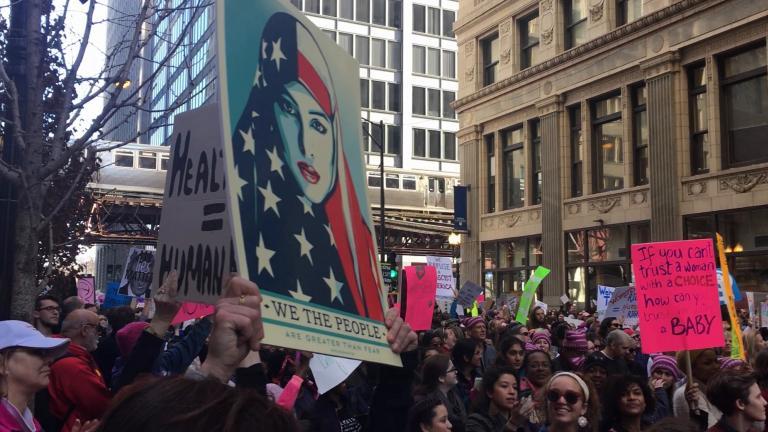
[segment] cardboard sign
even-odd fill
[[[699,349],[724,346],[724,337],[720,321],[720,307],[717,292],[717,280],[715,270],[715,256],[711,239],[635,244],[631,248],[633,270],[636,282],[636,290],[640,326],[643,332],[642,353]]]
[[[435,268],[437,272],[437,285],[436,296],[451,297],[454,295],[455,284],[455,280],[453,276],[452,257],[433,257],[429,256],[426,257],[427,265]]]
[[[86,303],[95,303],[96,301],[94,281],[94,277],[90,277],[77,278],[77,293],[78,297]]]
[[[185,321],[198,319],[215,313],[215,306],[206,304],[189,302],[184,302],[170,324],[174,325]]]
[[[527,324],[528,319],[528,315],[536,290],[543,280],[550,272],[550,270],[542,266],[538,266],[525,285],[519,308],[515,320],[523,325]]]
[[[605,311],[605,317],[614,317],[622,321],[624,325],[633,327],[638,325],[638,312],[635,288],[632,286],[625,287],[616,287]]]
[[[482,287],[470,281],[466,281],[462,287],[457,298],[457,303],[462,306],[469,307],[473,305],[476,298],[482,293],[483,289]]]
[[[430,329],[433,315],[435,302],[435,295],[437,284],[437,272],[435,267],[430,266],[419,265],[415,266],[408,266],[403,269],[404,276],[401,291],[401,315],[414,331],[418,331]]]
[[[130,305],[132,301],[133,297],[119,294],[119,288],[120,286],[118,282],[107,283],[107,291],[105,295],[104,300],[101,306],[101,309],[104,310],[116,307]]]
[[[239,273],[260,286],[266,344],[400,366],[400,357],[390,350],[383,321],[386,292],[382,282],[363,159],[359,85],[359,64],[288,2],[233,0],[216,2],[217,79],[226,173],[227,197]]]
[[[225,167],[217,119],[218,105],[213,104],[175,116],[171,143],[169,163],[166,179],[157,250],[158,263],[155,267],[154,276],[155,286],[159,286],[169,272],[175,269],[178,273],[179,298],[195,302],[213,304],[222,296],[226,277],[236,269],[227,205]]]
[[[132,247],[129,251],[125,266],[125,270],[119,286],[119,294],[134,297],[138,297],[151,296],[150,289],[152,281],[155,258],[155,251],[136,247]]]
[[[597,318],[599,320],[606,318],[605,311],[610,300],[614,292],[615,288],[599,285],[597,287],[597,298],[595,303]]]
[[[309,363],[319,394],[324,394],[339,385],[347,379],[362,362],[358,360],[340,358],[318,354],[314,354]]]

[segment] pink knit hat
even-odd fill
[[[150,326],[147,322],[133,322],[125,326],[116,333],[116,340],[121,356],[124,358],[132,351],[138,340],[141,334],[146,328]]]

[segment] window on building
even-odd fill
[[[382,26],[386,26],[387,21],[386,20],[386,2],[383,0],[373,0],[372,15],[372,20],[373,24],[381,25]]]
[[[649,183],[649,148],[647,107],[647,93],[646,86],[644,85],[632,88],[632,107],[633,115],[632,124],[633,146],[634,185],[644,185]]]
[[[443,77],[447,78],[456,79],[456,61],[455,52],[443,50],[442,55],[442,71]]]
[[[157,152],[139,151],[139,168],[145,169],[156,170],[157,168]]]
[[[384,141],[386,138],[386,136],[382,134],[384,132],[378,122],[368,124],[371,136],[371,151],[377,153],[381,152],[382,147],[386,152],[386,145]]]
[[[499,43],[498,34],[486,38],[481,41],[483,68],[483,85],[486,86],[492,84],[496,81],[497,71],[499,60]]]
[[[413,128],[413,150],[414,156],[421,157],[426,157],[426,129]]]
[[[380,188],[381,186],[381,177],[380,173],[376,172],[368,172],[367,175],[367,179],[368,187],[375,188]]]
[[[361,65],[369,65],[369,38],[364,36],[355,35],[355,57]]]
[[[354,55],[353,42],[353,35],[344,33],[338,33],[338,45],[351,56]]]
[[[426,89],[421,87],[417,87],[413,86],[412,89],[412,110],[414,114],[421,115],[426,115]]]
[[[411,175],[403,175],[402,178],[402,189],[407,190],[416,190],[416,177]]]
[[[496,211],[495,188],[496,190],[496,168],[495,147],[494,134],[489,134],[484,137],[486,152],[486,157],[487,189],[487,205],[486,209],[488,213],[492,213]]]
[[[355,17],[356,21],[366,22],[366,23],[370,21],[370,7],[369,0],[356,0],[356,12]]]
[[[386,173],[385,186],[385,188],[390,189],[399,189],[400,187],[400,176],[397,174]]]
[[[442,117],[447,118],[455,119],[456,117],[455,111],[451,105],[455,100],[455,92],[451,91],[443,91],[443,108]]]
[[[721,79],[721,97],[722,103],[721,112],[728,166],[739,166],[768,161],[768,146],[764,144],[768,131],[768,70],[766,60],[766,45],[762,44],[722,57],[719,62]]]
[[[417,32],[426,33],[426,7],[423,5],[413,4],[413,31]]]
[[[443,158],[449,160],[457,160],[456,153],[456,134],[451,132],[443,132],[444,149],[444,153]]]
[[[354,19],[353,8],[354,0],[339,0],[339,16],[346,19],[353,20]]]
[[[617,26],[621,26],[639,19],[643,13],[643,0],[617,0]]]
[[[400,126],[396,125],[386,125],[387,135],[387,141],[386,145],[387,147],[386,152],[389,154],[397,155],[401,154],[402,143],[401,142],[401,131]]]
[[[688,68],[690,125],[691,137],[690,141],[691,149],[691,175],[701,174],[709,172],[709,163],[710,147],[708,133],[708,112],[705,64],[701,63],[692,66]]]
[[[569,49],[582,44],[587,40],[587,14],[588,10],[587,0],[565,0],[564,4],[565,8],[565,48]]]
[[[427,48],[427,72],[429,75],[440,76],[440,50],[435,48]]]
[[[583,172],[584,150],[584,137],[582,133],[581,118],[581,111],[580,104],[572,107],[568,109],[570,135],[569,139],[570,143],[571,169],[570,177],[571,181],[571,197],[577,197],[583,195]]]
[[[453,31],[453,25],[455,21],[455,12],[451,10],[443,10],[443,36],[452,38],[456,37]]]
[[[366,79],[360,79],[361,108],[370,108],[369,89],[369,81]]]
[[[163,154],[162,156],[161,154],[160,165],[160,170],[163,171],[167,171],[169,162],[169,155],[165,154]]]
[[[539,58],[539,20],[538,11],[521,19],[519,24],[521,45],[520,64],[520,70],[525,69],[537,63]]]
[[[525,205],[525,181],[526,163],[524,153],[523,126],[521,125],[502,131],[503,171],[502,176],[503,198],[503,208],[507,209],[520,207]]]
[[[307,12],[319,14],[320,12],[320,0],[305,0],[304,5],[306,13]]]
[[[388,110],[395,112],[400,112],[401,108],[401,104],[400,103],[401,99],[400,90],[400,85],[396,83],[388,83]]]
[[[132,151],[122,150],[116,150],[114,154],[114,165],[120,167],[134,167],[134,154]]]
[[[439,89],[427,89],[427,115],[434,117],[440,117],[441,113],[441,106],[440,93],[441,93]]]
[[[426,73],[426,48],[421,46],[413,46],[413,72],[422,74]]]
[[[401,67],[401,55],[400,42],[388,41],[388,68],[390,69],[399,70]]]
[[[621,96],[617,94],[601,99],[592,102],[592,118],[594,169],[594,192],[601,192],[622,189],[624,185],[624,171],[625,167],[624,158],[623,125],[621,114]]]
[[[440,26],[440,20],[441,12],[439,8],[429,7],[427,11],[427,33],[434,35],[440,35],[441,31]]]
[[[386,83],[382,81],[371,80],[371,109],[386,110]]]
[[[542,196],[542,185],[541,138],[540,119],[534,119],[529,122],[529,133],[531,145],[531,152],[532,182],[531,187],[532,191],[532,204],[540,204]]]
[[[336,17],[337,15],[337,6],[336,1],[338,0],[323,0],[322,7],[322,14],[328,16]]]
[[[372,38],[371,41],[371,66],[386,68],[386,47],[387,41],[382,39]]]
[[[434,130],[428,130],[429,146],[429,157],[437,159],[441,158],[441,135],[440,131]]]
[[[368,122],[364,121],[362,123],[362,147],[364,152],[369,152],[370,150],[370,137],[369,126]]]
[[[389,13],[388,18],[388,23],[389,27],[401,28],[401,14],[402,4],[401,0],[388,0],[388,9]]]
[[[328,30],[322,29],[323,33],[327,35],[329,38],[335,42],[336,42],[336,32],[332,30]]]

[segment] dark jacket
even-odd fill
[[[419,395],[415,396],[416,401],[432,398],[438,399],[446,406],[448,413],[448,418],[452,426],[452,432],[464,432],[467,419],[467,413],[463,401],[461,400],[454,387],[447,394],[443,394],[439,389],[425,395]]]
[[[112,387],[112,371],[115,365],[116,359],[121,355],[116,340],[116,332],[113,332],[108,336],[100,340],[97,349],[92,353],[95,360],[98,365],[108,389]]]
[[[176,343],[172,345],[158,357],[153,366],[153,373],[160,376],[179,375],[183,374],[189,366],[199,354],[206,342],[212,328],[212,320],[205,318],[186,328],[185,333],[182,339]]]
[[[380,432],[405,431],[407,427],[408,412],[413,404],[412,387],[418,363],[418,355],[416,350],[401,354],[403,367],[370,365],[379,368],[378,383],[375,388],[370,407],[367,432]]]
[[[506,424],[506,419],[501,415],[491,417],[488,413],[477,412],[477,413],[472,414],[468,417],[466,427],[466,432],[503,432]]]
[[[664,388],[659,388],[654,390],[655,402],[655,409],[653,413],[644,416],[643,419],[644,423],[648,424],[652,424],[666,417],[673,415],[672,406],[668,393]]]

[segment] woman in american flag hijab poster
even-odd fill
[[[225,144],[228,155],[230,198],[240,269],[247,269],[247,277],[258,285],[264,298],[265,343],[372,361],[394,362],[385,340],[383,321],[384,294],[377,258],[377,249],[367,200],[362,155],[357,63],[290,6],[277,1],[261,2],[219,2],[219,11],[223,10],[226,28],[219,32],[219,52],[227,52],[220,64],[229,73],[222,84]],[[233,26],[258,38],[233,37]],[[252,70],[247,83],[234,71]],[[236,89],[236,81],[247,88],[245,98]],[[259,19],[243,20],[251,8]]]

